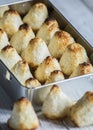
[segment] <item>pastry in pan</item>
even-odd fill
[[[49,56],[45,59],[44,60],[40,65],[39,65],[35,71],[35,77],[41,82],[45,82],[49,77],[52,71],[53,72],[55,70],[61,70],[60,66],[56,58],[52,57],[53,56]]]
[[[23,23],[21,18],[17,11],[11,10],[9,10],[5,12],[2,19],[2,23],[3,23],[2,27],[9,37],[10,39],[11,37],[14,33],[18,31],[19,26]]]
[[[12,114],[8,121],[8,125],[11,129],[16,130],[30,130],[35,129],[39,127],[39,120],[36,114],[30,101],[26,98],[22,98],[18,100],[14,103]]]
[[[26,48],[30,41],[32,39],[36,36],[35,35],[31,28],[32,27],[25,23],[21,25],[20,26],[17,32],[11,37],[10,44],[16,49],[19,54],[21,54],[24,49]]]
[[[38,37],[42,38],[46,43],[48,45],[51,39],[55,33],[55,32],[59,30],[58,25],[58,21],[57,23],[56,19],[52,18],[47,18],[46,20],[42,25],[38,31],[36,35]],[[52,47],[53,47],[53,46],[52,45]]]
[[[7,36],[6,32],[1,29],[0,30],[0,51],[2,49],[9,44],[10,44]]]
[[[47,118],[52,119],[63,119],[66,115],[66,114],[68,110],[70,106],[71,108],[72,103],[73,103],[71,99],[66,95],[63,93],[59,86],[55,85],[54,85],[51,90],[49,94],[47,96],[43,104],[42,108],[42,112]]]
[[[37,79],[33,78],[29,77],[31,78],[28,78],[25,82],[25,87],[30,88],[34,88],[40,86],[41,84]],[[36,98],[36,100],[37,100],[37,99]]]
[[[37,102],[39,104],[43,104],[44,101],[50,91],[52,87],[53,86],[47,86],[49,87],[42,88],[36,91],[36,99],[38,99]],[[52,72],[51,73],[45,84],[46,84],[58,81],[64,80],[64,76],[62,72],[63,71],[57,70],[56,70]]]
[[[21,60],[21,58],[18,54],[15,48],[14,48],[10,45],[5,46],[1,51],[0,54],[0,58],[9,69],[11,70],[12,68],[17,62]]]
[[[25,85],[25,82],[28,78],[33,77],[31,73],[30,69],[27,62],[26,62],[22,60],[18,62],[13,66],[13,67],[11,71],[12,71],[12,72],[22,85]]]
[[[23,20],[24,23],[28,23],[32,28],[35,32],[36,31],[40,28],[42,24],[48,16],[48,11],[46,5],[42,3],[37,3],[33,5],[30,10],[23,19]]]
[[[80,64],[76,67],[76,68],[72,73],[69,78],[73,78],[74,77],[83,75],[91,73],[93,73],[93,67],[91,63],[87,63],[85,62]]]
[[[60,58],[64,52],[67,46],[73,43],[74,43],[74,39],[73,38],[68,32],[60,30],[61,31],[57,31],[52,38],[49,43],[48,48],[52,56],[57,57],[55,58]]]
[[[48,56],[50,56],[50,53],[46,44],[47,43],[43,42],[45,41],[40,38],[35,38],[31,40],[26,49],[23,49],[25,50],[21,53],[23,54],[21,55],[24,60],[27,61],[31,68],[32,67],[36,67],[40,65],[40,62],[41,64],[43,60]]]
[[[93,92],[91,91],[86,92],[83,96],[83,97],[80,98],[70,109],[70,110],[69,114],[70,118],[76,126],[81,127],[82,127],[86,126],[91,125],[93,124]]]
[[[86,50],[85,49],[85,48],[78,43],[73,43],[69,45],[68,46],[64,52],[61,58],[60,59],[60,65],[62,70],[64,74],[68,75],[72,75],[71,74],[75,69],[78,65],[84,62],[89,62],[89,61]]]

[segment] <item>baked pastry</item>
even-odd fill
[[[30,78],[26,80],[25,83],[25,87],[29,88],[33,88],[32,87],[34,88],[37,87],[41,85],[39,81],[37,79],[33,78]]]
[[[19,54],[21,54],[22,51],[26,48],[29,43],[29,41],[35,37],[35,35],[32,30],[30,26],[27,24],[25,23],[21,25],[20,26],[18,30],[12,37],[10,41],[10,44],[16,49]]]
[[[93,123],[93,114],[92,116],[93,112],[93,92],[87,92],[82,96],[84,97],[80,97],[82,98],[78,100],[70,109],[70,110],[69,114],[70,118],[76,126],[80,127],[89,126],[87,125],[92,125]]]
[[[61,70],[60,66],[57,60],[58,59],[53,58],[55,57],[48,56],[45,60],[44,58],[44,61],[39,65],[35,71],[35,77],[41,82],[45,82],[49,77],[52,71],[53,72],[55,70]]]
[[[23,16],[24,15],[27,13],[28,13],[29,9],[30,11],[31,6],[31,2],[30,1],[28,2],[24,2],[16,4],[14,4],[10,6],[12,8],[10,9],[16,10],[19,14]]]
[[[30,71],[30,69],[27,63],[28,62],[26,62],[22,60],[18,62],[13,66],[12,71],[12,72],[18,80],[22,85],[25,85],[25,82],[28,78],[33,77]]]
[[[86,50],[85,49],[85,48],[78,43],[74,43],[72,44],[71,44],[67,47],[62,56],[60,60],[60,65],[62,70],[64,74],[68,75],[72,75],[71,74],[74,70],[80,63],[87,62],[89,61]]]
[[[52,18],[50,18],[46,19],[46,20],[42,25],[38,31],[36,36],[42,38],[46,43],[48,45],[55,32],[59,30],[58,25],[58,21],[57,23],[56,19]]]
[[[5,13],[5,11],[9,10],[9,6],[2,6],[4,7],[0,7],[0,18],[2,18],[4,13]]]
[[[8,121],[8,125],[11,129],[18,130],[30,130],[35,129],[39,127],[39,120],[35,112],[31,103],[28,99],[24,98],[22,98],[18,100],[14,103],[12,114]]]
[[[17,32],[18,29],[21,24],[23,23],[20,16],[17,11],[11,10],[9,10],[5,12],[2,19],[3,21],[3,28],[4,30],[8,35],[10,39],[12,35],[16,32]]]
[[[93,73],[93,67],[91,63],[87,63],[85,62],[80,64],[76,67],[76,68],[72,73],[69,78],[75,77],[78,76],[87,74],[92,73]]]
[[[50,50],[51,55],[57,58],[60,58],[64,52],[67,46],[73,43],[74,43],[74,39],[73,38],[68,32],[60,30],[61,31],[57,31],[54,35],[50,41],[49,45],[48,46],[49,52]]]
[[[9,43],[8,38],[6,32],[4,32],[1,28],[0,30],[0,52],[1,50],[1,49],[8,45]]]
[[[19,61],[21,60],[21,58],[18,54],[15,48],[14,48],[10,45],[8,45],[2,49],[0,53],[0,58],[9,69],[11,70],[14,65]]]
[[[23,22],[27,23],[31,26],[34,31],[36,31],[40,28],[42,24],[48,16],[48,11],[46,5],[45,5],[42,3],[37,3],[33,5],[27,15],[23,18]]]
[[[44,101],[50,91],[52,87],[53,86],[47,86],[49,87],[45,87],[38,90],[36,90],[35,99],[39,99],[35,101],[37,102],[35,103],[39,104],[43,104]],[[63,73],[59,70],[56,70],[52,72],[51,73],[48,79],[45,84],[51,83],[54,82],[59,81],[64,79],[64,77]]]
[[[40,38],[35,38],[31,40],[27,47],[22,53],[22,55],[21,55],[24,60],[27,61],[30,66],[31,67],[35,67],[39,65],[47,56],[50,56],[50,54],[47,47],[46,43]]]
[[[59,86],[55,85],[54,85],[51,90],[49,94],[47,96],[43,104],[42,108],[42,112],[47,118],[52,119],[61,119],[65,117],[67,112],[69,108],[72,104],[73,103],[71,99],[62,92]]]

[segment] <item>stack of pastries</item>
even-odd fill
[[[46,84],[57,81],[64,80],[66,76],[66,78],[71,78],[73,77],[91,73],[93,72],[93,67],[87,55],[87,53],[85,49],[81,44],[76,42],[74,38],[69,33],[64,30],[61,30],[59,26],[58,22],[55,18],[51,18],[49,14],[51,13],[49,11],[45,4],[40,2],[35,4],[31,5],[29,1],[25,3],[8,6],[2,7],[0,9],[0,58],[9,69],[23,86],[29,88],[33,87],[37,87],[43,84]],[[43,108],[42,110],[45,115],[50,118],[59,118],[60,112],[61,114],[61,118],[63,118],[69,107],[73,104],[71,100],[65,95],[62,93],[58,86],[54,86],[53,89],[51,85],[46,88],[42,88],[36,92],[36,96],[34,100],[38,103],[39,103],[43,104]],[[51,108],[51,109],[48,114],[47,112],[47,108],[46,108],[49,103],[56,108]],[[56,98],[56,104],[54,104],[54,100],[50,97],[54,94]],[[61,104],[61,100],[63,102],[64,106]],[[59,112],[57,112],[58,107],[59,108],[60,108]],[[65,108],[66,106],[67,110],[65,112]],[[11,120],[9,121],[10,123],[8,124],[11,124]],[[52,115],[54,113],[56,114]]]

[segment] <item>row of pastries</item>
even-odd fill
[[[45,4],[41,3],[37,3],[31,6],[29,2],[21,4],[18,4],[18,9],[16,4],[11,6],[1,7],[0,22],[0,57],[1,59],[5,64],[13,73],[16,77],[21,83],[21,84],[25,86],[29,87],[33,84],[31,84],[32,78],[36,81],[37,79],[38,85],[46,83],[50,79],[53,71],[60,71],[64,76],[64,80],[66,76],[67,77],[69,78],[89,73],[93,72],[93,67],[88,58],[87,53],[84,47],[80,44],[75,42],[75,39],[67,32],[63,30],[61,30],[56,19],[54,18],[50,18],[48,12],[48,10]],[[21,12],[23,7],[25,13]],[[26,7],[28,7],[28,10],[25,10]],[[35,84],[32,86],[35,87]],[[53,80],[50,82],[54,82]]]
[[[45,100],[42,107],[42,112],[45,117],[52,120],[64,120],[65,117],[69,119],[75,126],[80,127],[84,127],[89,125],[93,125],[93,115],[92,117],[93,109],[93,92],[91,91],[87,91],[79,100],[75,102],[67,95],[63,92],[59,86],[55,85],[53,85],[49,93],[45,99]],[[10,117],[7,122],[9,127],[15,130],[21,130],[19,129],[25,130],[29,130],[38,128],[40,126],[40,122],[38,116],[37,116],[31,103],[29,100],[23,97],[24,98],[19,99],[14,103],[12,113]]]

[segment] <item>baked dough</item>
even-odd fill
[[[34,31],[36,31],[40,28],[42,24],[48,16],[48,11],[46,5],[45,5],[42,3],[37,3],[33,5],[27,15],[23,18],[23,22],[26,23],[27,23],[31,26]]]
[[[18,100],[14,103],[12,114],[8,121],[8,124],[11,129],[18,130],[30,130],[35,129],[39,127],[39,121],[37,116],[30,101],[29,100],[25,98],[22,98]]]
[[[71,99],[66,95],[63,93],[59,86],[55,85],[54,85],[51,90],[49,94],[47,96],[43,104],[42,108],[42,112],[47,118],[52,119],[63,119],[66,115],[67,112],[69,108],[72,104],[73,103]]]
[[[41,84],[37,79],[33,78],[30,78],[26,80],[25,83],[25,87],[30,88],[34,88],[40,86],[41,86]],[[36,100],[38,100],[37,98]]]
[[[22,51],[26,48],[30,41],[32,39],[36,36],[35,35],[31,28],[28,24],[25,23],[21,25],[20,26],[18,30],[12,37],[10,41],[10,44],[16,49],[19,54],[21,54]]]
[[[30,69],[27,63],[28,62],[26,62],[22,60],[18,62],[13,66],[12,71],[12,72],[18,80],[22,85],[25,85],[25,82],[28,78],[33,77],[30,71]]]
[[[3,25],[2,25],[5,32],[6,32],[9,37],[10,39],[11,37],[14,33],[18,31],[19,26],[23,23],[21,18],[17,11],[11,10],[9,10],[5,12],[3,16],[2,21]]]
[[[83,63],[78,65],[71,75],[70,76],[69,78],[73,78],[74,77],[83,75],[91,73],[93,73],[93,67],[91,63],[87,63],[85,62]]]
[[[38,90],[36,90],[35,99],[36,99],[36,103],[39,104],[43,104],[44,101],[50,91],[52,87],[53,86],[47,86],[49,87],[42,88]],[[60,81],[64,79],[64,75],[63,75],[62,71],[58,70],[56,70],[52,72],[51,73],[48,79],[45,84],[52,83],[53,82]]]
[[[62,70],[64,74],[68,75],[72,75],[71,74],[78,65],[84,62],[89,62],[89,61],[86,50],[85,49],[85,48],[78,43],[73,43],[69,45],[64,52],[60,60],[60,65]]]
[[[18,54],[15,48],[14,48],[10,45],[5,46],[1,51],[0,54],[0,58],[9,69],[11,70],[12,68],[17,62],[21,60],[21,58]]]
[[[50,54],[47,46],[45,42],[40,38],[35,38],[31,40],[27,47],[22,53],[22,55],[21,55],[24,60],[27,61],[30,66],[31,67],[35,67],[39,66],[42,61],[48,56],[50,56]]]
[[[73,38],[68,32],[60,30],[61,31],[57,31],[54,35],[50,41],[49,46],[48,44],[48,48],[52,56],[54,56],[56,58],[60,58],[64,52],[67,46],[73,43],[74,43],[74,39]]]
[[[87,125],[92,125],[93,123],[93,92],[91,91],[92,92],[87,92],[83,95],[84,96],[80,98],[76,103],[77,104],[74,104],[70,109],[70,113],[69,111],[70,118],[76,126],[80,127],[89,126]]]
[[[58,21],[57,23],[56,19],[52,18],[50,18],[46,19],[46,20],[43,24],[38,31],[36,36],[42,38],[46,43],[48,45],[51,39],[55,33],[55,32],[59,30],[58,25]]]
[[[9,42],[6,32],[1,29],[0,30],[0,52],[1,50],[1,49],[8,45],[9,43]]]
[[[45,59],[44,60],[37,68],[35,72],[35,77],[41,82],[45,82],[49,77],[52,71],[53,72],[55,70],[61,70],[60,66],[57,60],[58,59],[56,59],[53,57],[49,56]]]

